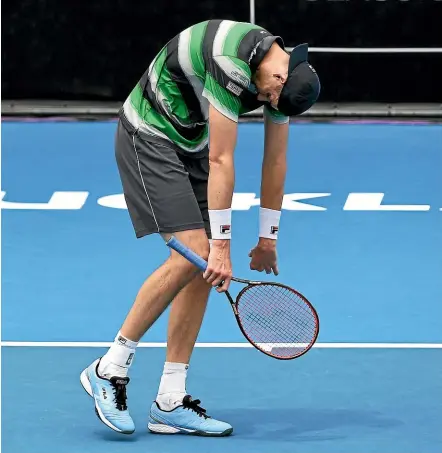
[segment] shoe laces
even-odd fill
[[[127,403],[126,405],[127,398],[126,387],[130,380],[128,377],[123,378],[121,377],[111,377],[110,381],[113,387],[114,399],[117,409],[121,411],[127,410]]]
[[[205,409],[198,405],[202,402],[198,399],[192,400],[192,398],[190,395],[186,395],[183,399],[183,406],[185,409],[194,411],[198,416],[206,418],[212,418],[206,414],[206,409]]]

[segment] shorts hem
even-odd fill
[[[146,229],[136,231],[136,237],[141,238],[147,235],[156,234],[167,233],[171,233],[189,230],[205,229],[204,223],[189,223],[191,224],[186,224],[173,227],[160,228],[160,230],[146,228]]]

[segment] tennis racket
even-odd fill
[[[298,358],[310,350],[316,341],[319,333],[319,317],[314,307],[303,295],[291,287],[278,283],[246,280],[233,277],[232,281],[246,285],[238,294],[235,301],[227,290],[225,293],[230,303],[238,325],[242,333],[251,345],[263,353],[276,359],[287,360]],[[197,267],[204,273],[208,264],[205,260],[172,236],[166,243],[172,249],[176,251]]]

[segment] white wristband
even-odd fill
[[[280,219],[281,215],[281,211],[274,210],[266,208],[260,207],[259,216],[259,237],[274,239],[277,239],[278,235]]]
[[[232,208],[217,210],[209,210],[209,215],[211,230],[212,239],[231,239],[231,226]]]

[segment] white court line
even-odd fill
[[[442,349],[442,343],[316,343],[313,348],[342,349]],[[83,348],[106,347],[110,347],[113,342],[32,342],[10,341],[1,341],[1,347],[79,347]],[[242,342],[240,343],[196,343],[195,348],[252,348],[252,344]],[[164,348],[168,344],[161,342],[142,342],[137,346],[143,348]]]

